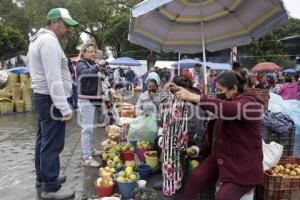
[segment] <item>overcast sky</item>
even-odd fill
[[[287,10],[292,17],[300,19],[300,1],[298,0],[283,0]]]

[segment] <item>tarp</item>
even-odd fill
[[[11,72],[19,74],[24,74],[29,73],[29,68],[25,67],[13,67],[15,68],[11,68],[6,70],[7,72]]]
[[[281,112],[291,117],[293,120],[296,126],[296,134],[300,134],[300,101],[296,100],[283,100],[279,95],[272,93],[270,93],[270,96],[269,105],[268,109],[273,112]]]

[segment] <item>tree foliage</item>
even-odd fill
[[[286,25],[277,28],[265,36],[257,40],[253,40],[251,44],[243,47],[239,47],[239,55],[244,66],[251,67],[260,62],[273,62],[278,64],[284,67],[291,67],[295,65],[296,56],[300,54],[300,45],[295,43],[287,42],[282,41],[283,38],[296,35],[300,35],[300,20],[298,19],[291,18]]]
[[[25,49],[26,45],[26,40],[24,36],[17,30],[11,27],[4,25],[0,25],[0,57],[2,65],[4,61],[4,60],[8,59],[12,57],[16,56]]]
[[[131,8],[143,0],[0,0],[0,24],[7,26],[13,27],[17,30],[28,40],[28,33],[34,34],[38,30],[46,25],[46,15],[51,8],[58,7],[63,7],[68,9],[72,17],[81,24],[74,32],[72,36],[61,42],[66,54],[72,54],[77,53],[76,47],[81,43],[80,36],[82,32],[86,33],[89,37],[97,43],[98,47],[104,50],[109,46],[112,50],[115,57],[127,56],[139,59],[145,59],[149,58],[149,50],[133,44],[129,43],[127,39],[130,13]],[[276,29],[264,37],[254,41],[249,45],[238,48],[238,53],[240,57],[240,61],[246,66],[251,67],[259,62],[266,61],[271,61],[283,66],[290,66],[294,65],[296,56],[300,54],[300,44],[286,43],[280,41],[282,38],[295,35],[300,35],[300,20],[291,18],[287,24]],[[151,58],[155,56],[160,59],[173,59],[177,55],[173,53],[163,53],[159,54],[152,54]],[[217,57],[221,55],[217,52],[215,53],[208,53],[208,57]],[[0,47],[2,52],[4,48]]]

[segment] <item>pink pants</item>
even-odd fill
[[[193,171],[186,183],[184,189],[183,194],[181,200],[191,200],[195,199],[197,195],[205,185],[218,181],[218,167],[214,156],[209,156],[196,168]],[[255,186],[246,186],[240,185],[233,183],[223,183],[220,188],[218,192],[216,193],[215,200],[238,200],[252,189]]]

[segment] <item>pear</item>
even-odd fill
[[[135,181],[137,178],[138,177],[134,174],[131,174],[129,177],[131,181]]]
[[[300,174],[300,168],[295,168],[294,170],[296,171],[299,176]]]
[[[133,168],[131,166],[127,166],[125,169],[125,174],[128,175],[132,174],[133,172]]]
[[[297,173],[293,170],[291,171],[290,171],[289,175],[292,176],[297,176]]]
[[[125,171],[120,171],[117,176],[119,177],[123,177],[124,179],[125,175]]]
[[[192,160],[191,163],[191,165],[192,169],[196,168],[199,164],[200,163],[196,160]]]

